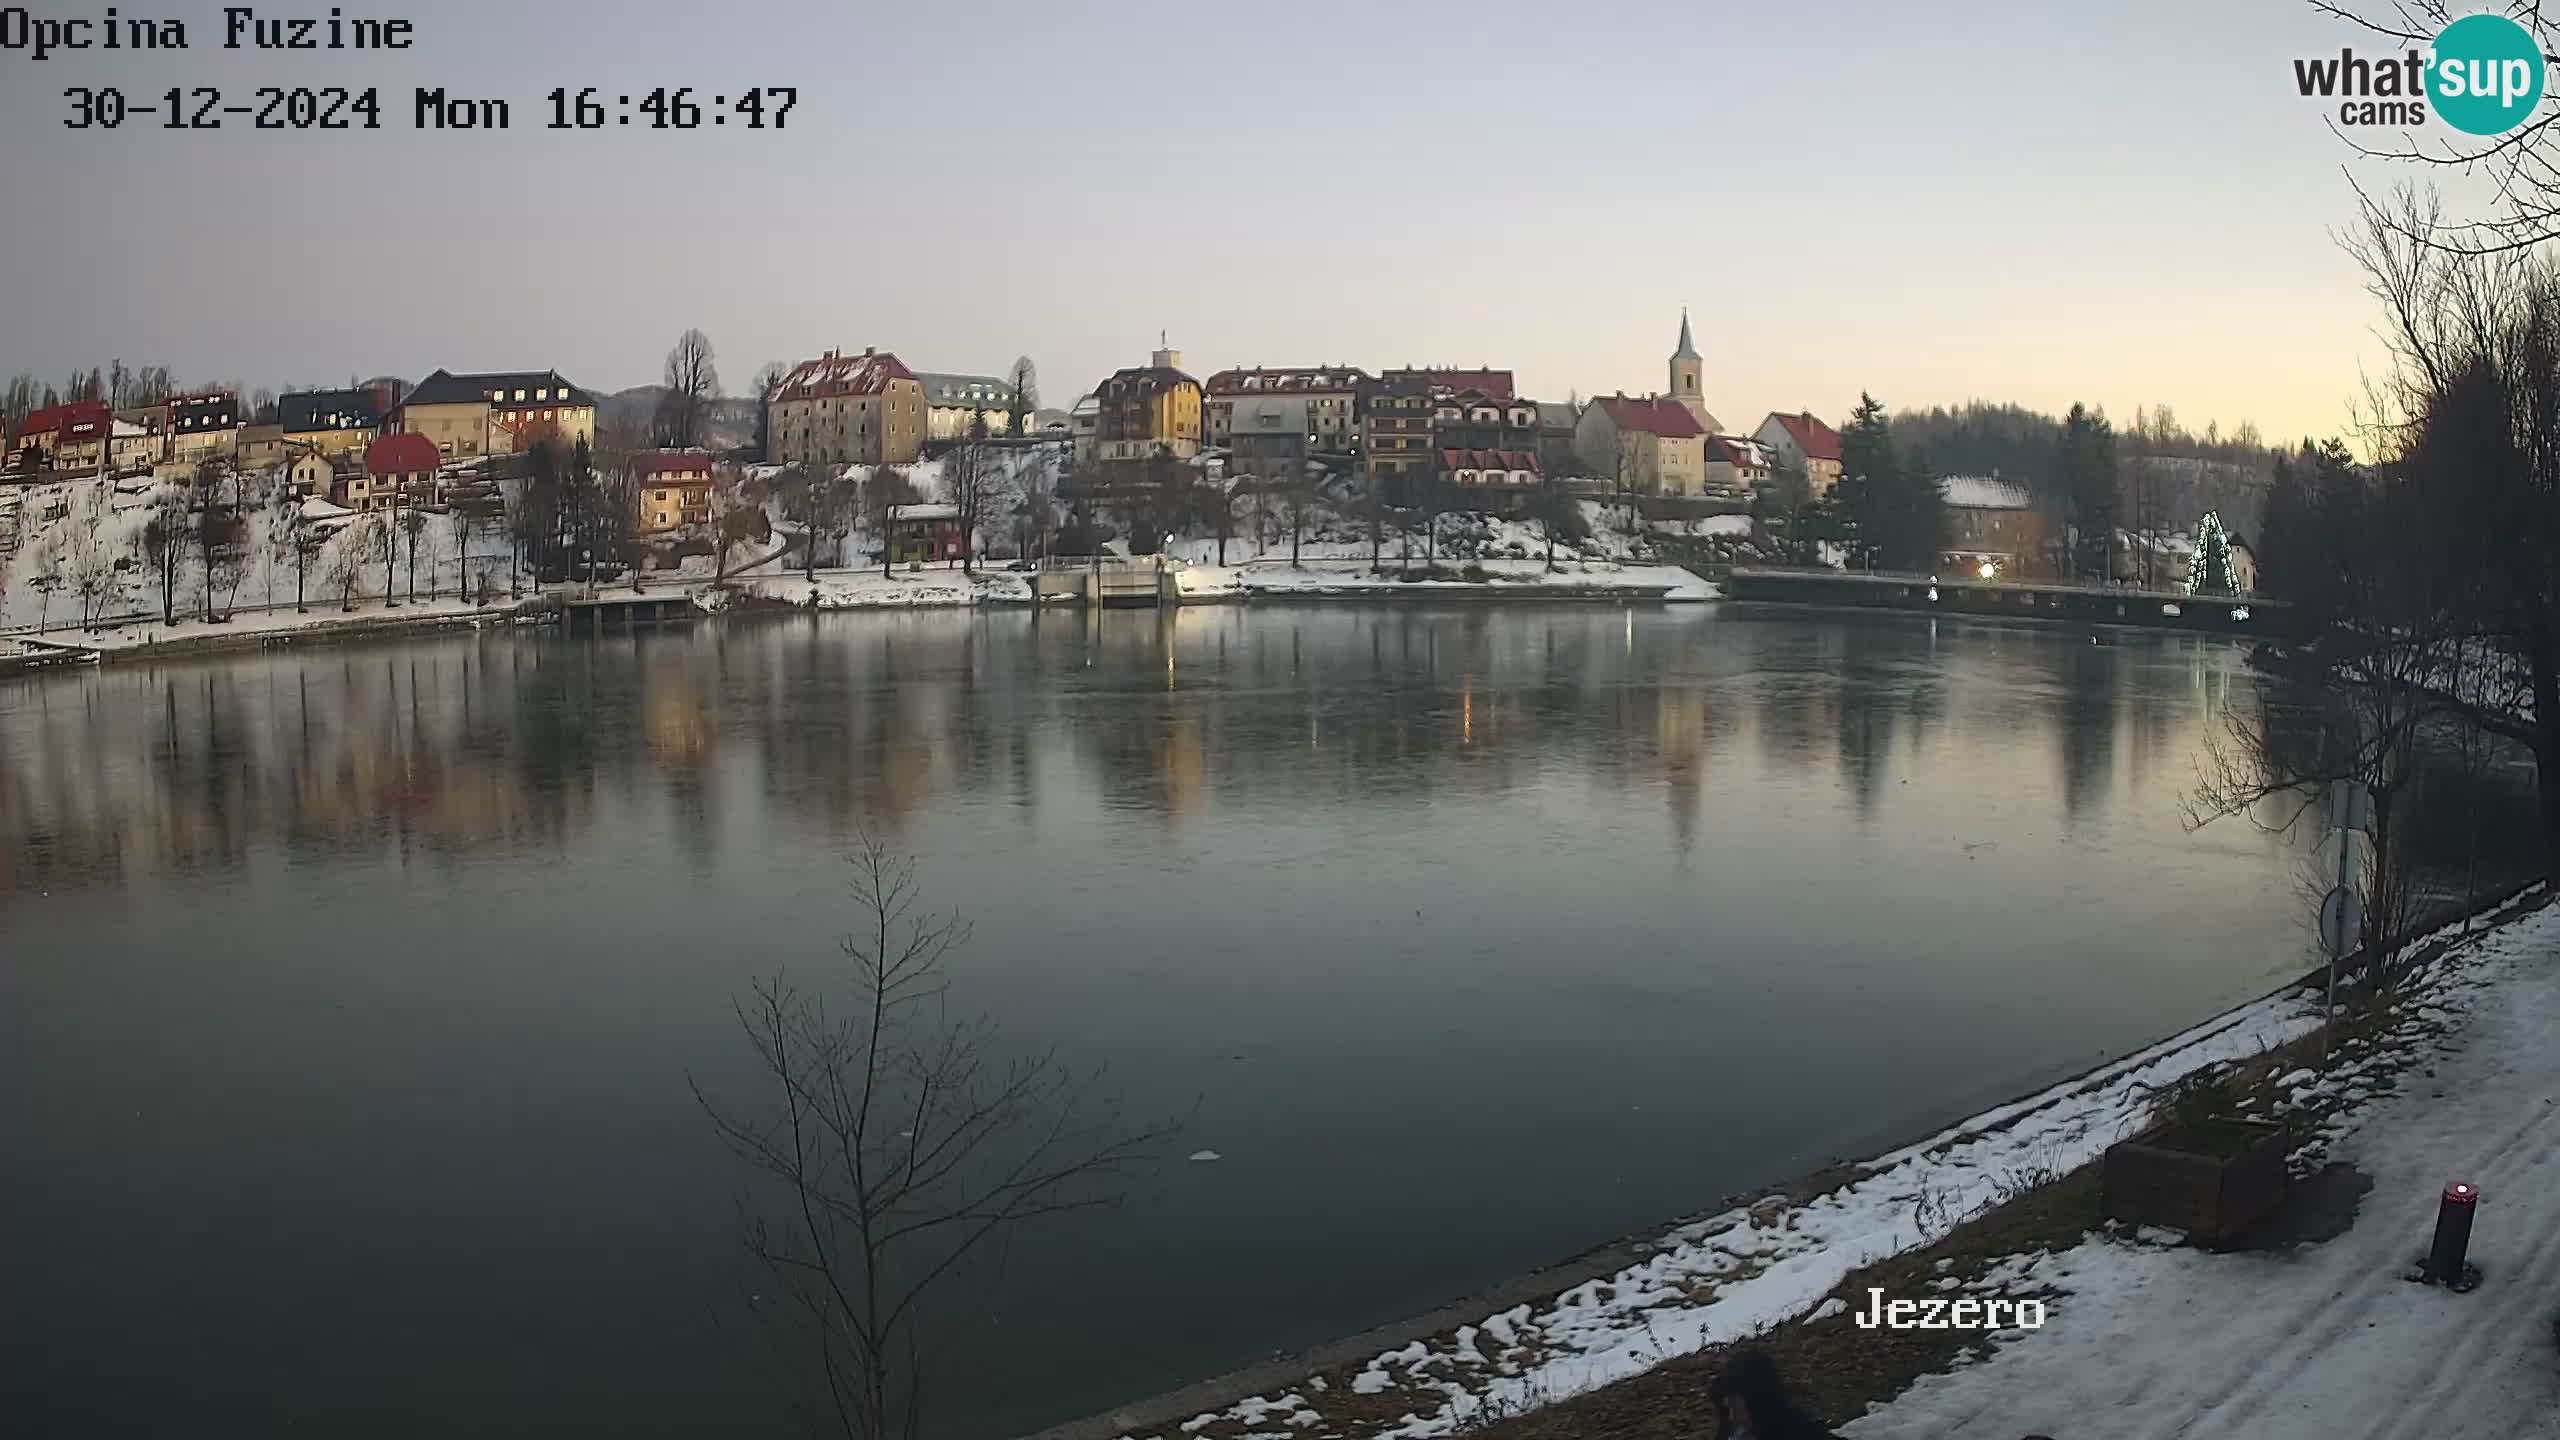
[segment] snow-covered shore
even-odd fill
[[[2551,1183],[2560,1148],[2560,908],[2543,908],[2504,926],[2453,959],[2424,990],[2420,1010],[2443,1034],[2394,1096],[2347,1079],[2288,1076],[2302,1087],[2345,1084],[2349,1108],[2332,1119],[2322,1159],[2353,1165],[2372,1187],[2343,1235],[2284,1254],[2214,1254],[2094,1235],[2059,1253],[2019,1257],[2006,1267],[2009,1287],[2048,1294],[2048,1324],[1947,1375],[1924,1377],[1900,1397],[1844,1428],[1856,1440],[2008,1440],[2037,1430],[2078,1440],[2133,1440],[2137,1437],[2560,1436],[2560,1187]],[[2480,1194],[2470,1254],[2485,1280],[2467,1296],[2408,1282],[2403,1275],[2428,1243],[2442,1187],[2459,1179]]]
[[[2560,1152],[2560,910],[2541,909],[2512,922],[2432,971],[2419,1009],[2476,1023],[2451,1074],[2396,1103],[2362,1128],[2375,1144],[2345,1152],[2377,1180],[2366,1221],[2304,1262],[2167,1249],[2095,1238],[2062,1256],[2022,1258],[2030,1283],[2053,1286],[2052,1322],[1987,1364],[1923,1384],[1854,1427],[1859,1439],[1962,1435],[2008,1440],[2037,1429],[2076,1436],[2368,1433],[2357,1417],[2403,1416],[2414,1428],[2449,1387],[2428,1377],[2443,1306],[2471,1305],[2483,1318],[2449,1342],[2490,1362],[2481,1423],[2442,1433],[2525,1434],[2560,1410],[2550,1311],[2560,1305],[2560,1188],[2527,1195],[2530,1172]],[[1745,1339],[1815,1310],[1854,1271],[1937,1242],[1986,1205],[2093,1162],[2148,1121],[2156,1090],[2208,1067],[2253,1057],[2316,1032],[2320,994],[2294,985],[2121,1060],[1857,1166],[1850,1182],[1801,1206],[1776,1196],[1667,1231],[1643,1259],[1530,1303],[1206,1411],[1117,1422],[1124,1437],[1414,1437],[1447,1435],[1606,1385],[1706,1348]],[[2501,1300],[2459,1300],[2397,1279],[2424,1237],[2438,1187],[2460,1174],[2512,1202],[2482,1215],[2505,1239],[2482,1257],[2517,1279]],[[2376,1093],[2343,1073],[2320,1079],[2286,1076],[2299,1095],[2342,1090],[2349,1108],[2322,1133],[2331,1144]],[[2264,1417],[2316,1411],[2325,1423],[2269,1429],[2217,1423],[2214,1406],[2239,1397]],[[2373,1369],[2333,1373],[2307,1335],[2377,1353]],[[2286,1394],[2334,1383],[2341,1394],[2316,1400]],[[2155,1410],[2151,1391],[2164,1389],[2172,1410]]]

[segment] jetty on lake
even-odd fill
[[[1889,609],[1984,618],[2049,621],[2239,635],[2290,636],[2297,617],[2286,603],[2248,595],[2215,595],[2111,586],[1990,579],[1962,576],[1766,568],[1735,568],[1722,586],[1728,600]]]

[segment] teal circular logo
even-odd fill
[[[2427,61],[2426,98],[2437,116],[2454,128],[2476,136],[2496,136],[2514,129],[2533,114],[2544,88],[2544,58],[2526,27],[2503,15],[2475,14],[2453,21],[2438,34]]]

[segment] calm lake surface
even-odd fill
[[[755,1282],[739,1238],[744,1177],[688,1093],[753,1081],[730,1000],[777,967],[826,967],[851,920],[841,851],[861,823],[917,856],[931,900],[965,909],[976,937],[953,964],[954,1003],[1109,1079],[1134,1113],[1186,1116],[1171,1159],[1118,1208],[1025,1231],[936,1433],[976,1440],[1032,1428],[1405,1314],[1839,1158],[1866,1154],[2192,1024],[2307,965],[2300,847],[2233,821],[2188,834],[2180,810],[2227,705],[2256,703],[2239,649],[2208,639],[1725,607],[1251,607],[1155,613],[850,615],[591,637],[465,637],[0,683],[0,1430],[29,1435],[783,1434],[792,1424],[731,1315]]]

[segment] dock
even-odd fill
[[[2286,603],[2249,595],[2205,595],[2124,587],[1993,580],[1966,577],[1737,567],[1723,586],[1728,600],[1882,609],[1986,618],[2056,622],[2283,638],[2291,636],[2297,619]]]

